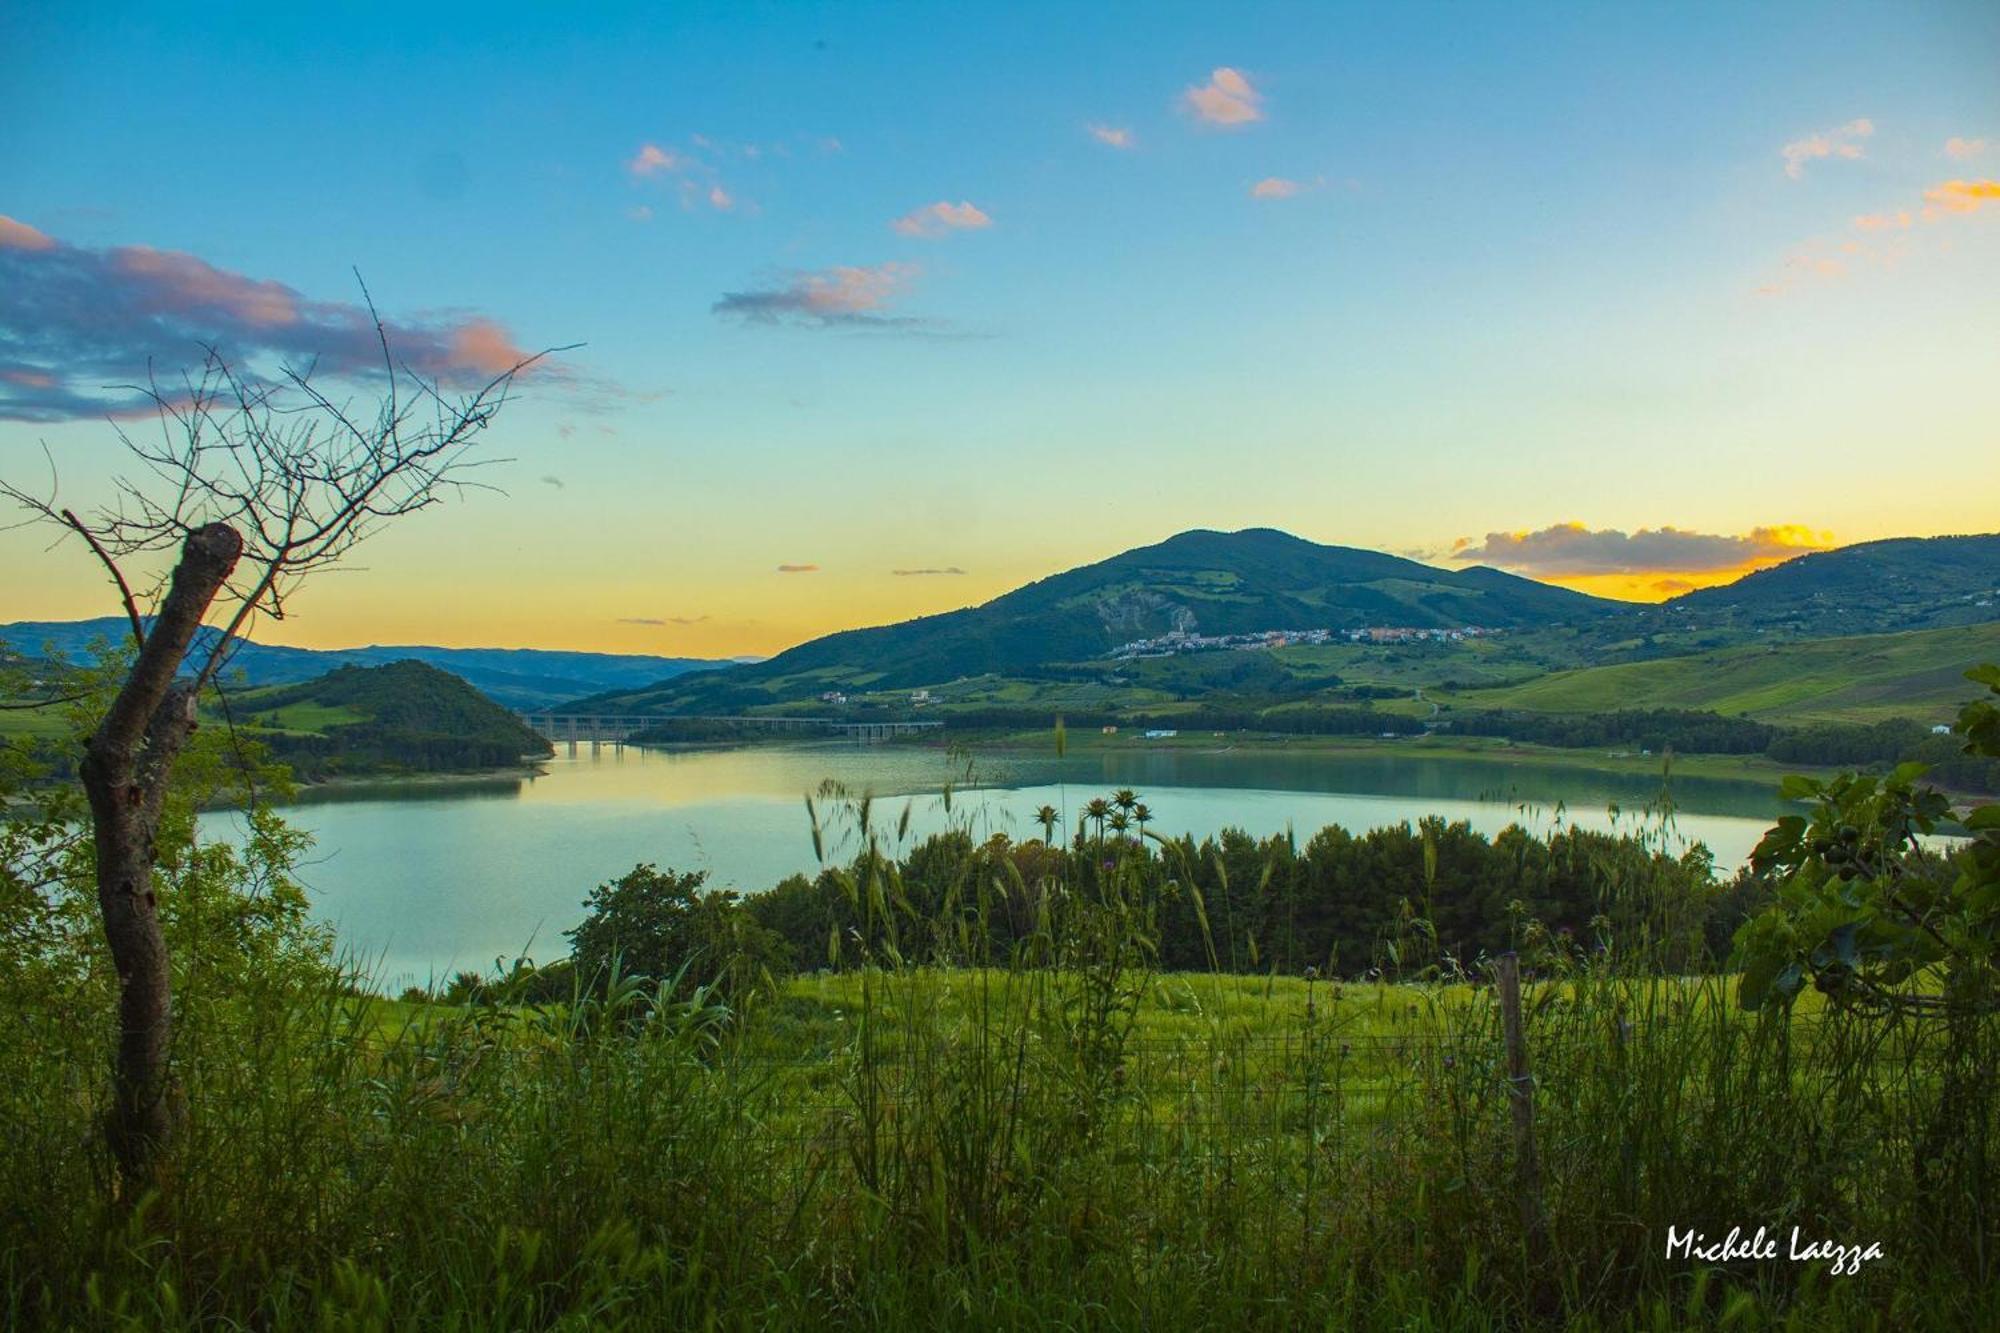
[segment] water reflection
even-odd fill
[[[1038,837],[1035,810],[1054,805],[1072,829],[1084,802],[1119,786],[1137,790],[1154,812],[1153,831],[1202,837],[1234,825],[1260,837],[1290,831],[1303,840],[1330,823],[1361,831],[1437,814],[1492,835],[1512,822],[1542,831],[1561,821],[1609,831],[1654,827],[1645,808],[1661,794],[1657,775],[1604,773],[1495,758],[1436,757],[1402,751],[1356,756],[1317,755],[1278,747],[1093,751],[1068,756],[1002,753],[955,761],[939,750],[827,744],[668,752],[612,749],[555,757],[535,776],[370,787],[355,785],[314,791],[290,815],[316,838],[317,851],[304,876],[320,912],[396,986],[518,955],[560,957],[587,889],[642,862],[710,870],[713,883],[754,891],[817,868],[803,798],[829,777],[877,795],[878,824],[893,828],[907,809],[912,840],[948,826],[940,791],[954,781],[953,817],[981,832]],[[1742,862],[1780,807],[1768,784],[1677,777],[1671,843],[1704,842],[1725,868]],[[853,850],[836,820],[825,852],[835,859]],[[235,825],[234,815],[207,816],[217,830]]]

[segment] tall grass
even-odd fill
[[[893,853],[901,828],[878,828],[872,802],[830,792],[813,816],[848,823],[861,854],[837,869],[865,928],[829,945],[842,969],[734,1000],[665,979],[607,977],[561,1004],[403,1005],[371,997],[358,974],[250,977],[186,990],[177,1059],[193,1113],[171,1177],[157,1197],[114,1204],[98,1134],[110,992],[86,979],[10,1016],[0,1043],[0,1316],[12,1328],[1212,1327],[1969,1328],[1995,1321],[1996,1029],[1990,1019],[1939,1028],[1806,1007],[1788,1019],[1743,1015],[1724,977],[1660,975],[1647,950],[1682,934],[1669,903],[1605,903],[1632,936],[1577,943],[1521,930],[1545,1225],[1523,1225],[1497,1006],[1482,961],[1428,957],[1420,910],[1405,923],[1390,972],[1372,981],[1160,972],[1154,955],[1161,894],[1198,893],[1184,866],[1160,880],[1145,859],[1177,854],[1086,828],[1069,878],[1032,883],[968,871],[938,914],[911,913]],[[1886,1258],[1839,1277],[1824,1262],[1709,1265],[1666,1255],[1668,1227],[1720,1237],[1732,1226],[1884,1247]],[[999,952],[980,925],[1001,913],[1030,925]]]

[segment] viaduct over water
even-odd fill
[[[553,743],[566,743],[573,749],[579,743],[625,745],[633,735],[664,724],[683,723],[725,724],[747,732],[835,735],[862,741],[880,741],[891,737],[923,734],[943,727],[942,721],[849,721],[840,719],[795,717],[572,714],[545,712],[524,712],[519,715],[524,724]]]

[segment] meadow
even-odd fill
[[[1948,722],[1966,699],[1965,671],[2000,654],[2000,625],[1986,624],[1894,634],[1874,634],[1767,645],[1753,644],[1654,660],[1557,671],[1497,688],[1458,691],[1447,696],[1460,707],[1584,713],[1623,708],[1673,708],[1696,709],[1786,723],[1867,723],[1895,717],[1916,717],[1928,722]]]
[[[489,980],[476,1003],[381,998],[339,965],[277,878],[260,897],[219,891],[238,873],[254,881],[298,850],[275,845],[236,864],[213,848],[181,862],[175,931],[182,949],[178,1062],[188,1114],[170,1175],[145,1198],[117,1198],[96,1127],[112,1023],[102,972],[10,967],[9,990],[38,994],[0,1036],[0,1268],[8,1327],[396,1329],[746,1327],[1973,1328],[1994,1319],[1991,1134],[2000,1126],[2000,1029],[1989,1019],[1956,1032],[1831,1010],[1810,993],[1787,1013],[1745,1013],[1729,976],[1661,974],[1640,950],[1527,933],[1524,1021],[1531,1078],[1514,1082],[1489,962],[1427,961],[1418,920],[1365,978],[1160,970],[1147,943],[1155,912],[1138,878],[1115,873],[1043,904],[1034,930],[982,965],[920,966],[904,960],[920,923],[897,929],[894,878],[859,863],[846,883],[873,928],[853,934],[842,969],[778,979],[619,976],[551,1001],[530,994],[528,967]],[[1704,1262],[1668,1254],[1669,1227],[1719,1240],[1735,1226],[1851,1247],[1803,1260]],[[1515,1120],[1514,1088],[1532,1087],[1531,1136]]]
[[[1231,834],[1199,844],[1154,833],[1131,792],[1084,804],[1075,832],[1017,843],[947,833],[911,845],[865,794],[825,788],[806,811],[817,841],[846,826],[856,854],[748,901],[651,866],[592,891],[569,957],[388,998],[315,920],[296,876],[312,849],[269,805],[252,805],[242,846],[199,842],[194,812],[244,780],[231,737],[204,730],[179,767],[160,830],[158,886],[175,996],[173,1136],[148,1189],[121,1179],[104,1135],[116,1002],[75,795],[56,785],[0,822],[0,1134],[0,1324],[69,1329],[1237,1328],[1964,1329],[1999,1321],[2000,1009],[1835,1002],[1794,969],[1758,975],[1788,998],[1747,1009],[1725,929],[1772,899],[1755,876],[1719,881],[1700,852],[1670,856],[1657,833],[1476,836],[1440,821],[1358,837],[1330,828],[1303,845]],[[1873,784],[1831,794],[1816,817],[1832,827],[1866,800],[1900,821]],[[1945,859],[1900,852],[1901,893],[1947,882]],[[1712,1247],[1762,1231],[1775,1250],[1726,1256]],[[1811,944],[1810,919],[1750,918]],[[1902,977],[1912,995],[1946,977],[1932,968]]]

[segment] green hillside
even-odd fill
[[[1690,627],[1731,627],[1814,638],[1960,626],[2000,620],[2000,534],[1888,539],[1802,556],[1722,586],[1691,591],[1662,605],[1657,616],[1664,623]]]
[[[1661,660],[1556,672],[1518,685],[1456,693],[1449,700],[1455,707],[1595,714],[1626,709],[1691,709],[1790,723],[1825,721],[1870,722],[1896,716],[1945,723],[1974,691],[1962,674],[1973,665],[2000,660],[2000,624],[1989,623],[1955,628],[1754,645]]]
[[[230,710],[238,723],[307,779],[344,775],[471,770],[512,766],[528,757],[550,754],[550,745],[509,712],[451,673],[411,659],[379,667],[344,666],[311,681],[232,694]]]
[[[764,662],[594,697],[574,705],[580,710],[724,713],[805,698],[833,688],[902,689],[982,675],[1021,676],[1050,666],[1098,660],[1123,644],[1176,631],[1215,636],[1301,628],[1347,629],[1382,625],[1425,628],[1480,626],[1524,632],[1627,615],[1628,607],[1490,569],[1445,570],[1377,552],[1317,544],[1268,528],[1229,533],[1196,530],[1027,585],[982,605],[893,625],[834,634],[799,646]]]

